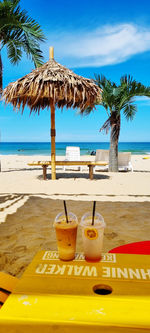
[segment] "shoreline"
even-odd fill
[[[51,157],[51,151],[48,155],[48,153],[44,154],[46,153],[41,154],[41,153],[36,154],[38,153],[27,154],[29,153],[25,154],[15,153],[13,155],[12,151],[11,153],[1,153],[0,151],[0,157],[5,156],[15,156],[20,157],[25,156],[23,157],[32,156],[47,156]],[[129,152],[132,154],[130,155],[144,156],[142,155],[150,156],[150,152],[139,152],[139,153],[135,151],[133,152],[134,151],[118,150],[118,152]],[[80,153],[80,157],[85,156],[94,156],[96,155],[92,155],[88,153],[87,154],[83,153],[83,155],[81,150]],[[65,151],[63,155],[62,153],[62,151],[60,154],[56,153],[56,158],[59,157],[63,156],[64,157],[66,156]]]
[[[1,142],[0,145],[0,155],[5,155],[3,156],[10,155],[25,156],[32,155],[36,156],[37,155],[49,155],[50,157],[51,151],[51,142],[49,141],[47,142]],[[86,155],[90,155],[94,150],[94,152],[98,149],[109,150],[110,144],[110,142],[101,142],[97,141],[99,142],[56,142],[56,154],[57,156],[61,156],[61,155],[65,156],[67,146],[76,146],[80,147],[80,154],[81,156]],[[119,142],[118,148],[120,153],[121,152],[131,152],[131,154],[136,155],[150,155],[150,142],[146,142],[142,141],[144,142]]]
[[[13,159],[13,163],[15,161],[14,158],[17,158],[30,160],[36,159],[35,160],[41,159],[42,160],[51,159],[51,155],[49,154],[31,154],[26,155],[12,154],[0,154],[0,159],[2,158],[4,161],[6,158],[6,163],[8,162],[8,158]],[[139,158],[143,159],[144,155],[146,156],[144,157],[150,158],[150,153],[144,154],[135,154],[131,153],[131,159],[133,163],[136,161],[136,157]],[[84,155],[80,155],[80,160],[95,160],[95,155],[85,154]],[[57,155],[56,153],[56,160],[65,160],[66,155]],[[25,161],[27,160],[23,160]]]

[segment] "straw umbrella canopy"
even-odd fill
[[[83,112],[88,107],[93,108],[97,100],[101,101],[101,89],[95,84],[93,80],[87,79],[74,73],[70,70],[56,62],[54,59],[54,51],[52,46],[50,49],[50,60],[40,67],[35,69],[30,73],[14,82],[9,84],[3,91],[3,98],[6,103],[12,103],[14,109],[22,109],[22,114],[26,105],[30,108],[30,113],[34,112],[39,114],[40,110],[50,106],[51,112],[51,157],[52,175],[52,179],[56,179],[55,156],[55,106],[59,108],[67,107],[78,108]]]

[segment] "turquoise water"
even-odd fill
[[[20,155],[49,155],[51,151],[51,144],[46,142],[47,143],[39,142],[40,143],[34,142],[36,143],[30,142],[24,142],[9,143],[1,142],[0,145],[0,154],[3,155],[11,155],[15,154]],[[88,155],[93,151],[97,149],[109,149],[109,143],[103,142],[73,142],[75,143],[69,142],[64,142],[58,143],[57,141],[56,146],[56,155],[65,155],[65,152],[66,146],[79,146],[81,155]],[[123,143],[119,143],[119,151],[123,152],[128,151],[129,151],[133,154],[150,154],[150,142],[121,142]]]

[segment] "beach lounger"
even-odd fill
[[[119,152],[118,155],[118,170],[121,171],[133,171],[133,167],[131,161],[131,152]]]
[[[97,149],[99,150],[96,150],[95,162],[105,161],[105,162],[109,163],[109,150]],[[94,170],[104,171],[108,171],[108,164],[105,166],[95,166]]]
[[[119,152],[118,155],[118,171],[133,171],[133,167],[131,161],[131,152]],[[109,150],[96,150],[95,162],[101,161],[102,160],[107,162],[108,164],[109,162]],[[95,170],[107,171],[108,169],[108,165],[104,166],[97,166],[96,165]]]
[[[66,148],[66,156],[65,161],[80,161],[80,147],[68,146]],[[65,166],[63,167],[64,171],[67,169],[73,169],[82,171],[82,167],[81,165],[79,166],[74,166],[76,167],[70,166]]]
[[[19,280],[17,278],[5,273],[1,272],[0,273],[0,309],[12,291],[15,287]]]

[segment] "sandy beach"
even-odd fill
[[[64,172],[62,168],[57,168],[57,181],[51,181],[50,176],[50,169],[48,169],[48,178],[46,182],[42,178],[42,168],[38,167],[31,167],[26,164],[32,161],[43,160],[50,160],[49,156],[36,156],[0,155],[2,170],[0,177],[0,270],[11,274],[20,277],[38,250],[44,249],[49,250],[56,250],[56,245],[55,234],[52,226],[55,216],[63,209],[62,200],[67,200],[67,205],[69,210],[77,214],[79,220],[83,214],[91,208],[93,199],[97,201],[97,210],[103,215],[107,225],[105,232],[104,243],[104,252],[108,251],[112,248],[117,246],[136,241],[148,240],[150,233],[150,226],[149,222],[150,210],[150,159],[143,159],[144,155],[132,155],[133,172],[126,172],[112,173],[99,171],[95,171],[94,180],[89,180],[88,169],[85,167],[83,171],[67,170]],[[77,251],[82,251],[81,233],[79,227],[77,246]],[[94,160],[94,156],[82,156],[84,160]],[[59,157],[59,159],[64,159],[64,157]]]
[[[0,194],[11,194],[15,193],[24,194],[43,194],[51,196],[54,198],[62,198],[65,196],[69,198],[78,196],[84,200],[90,200],[94,197],[101,200],[122,201],[142,201],[149,200],[150,192],[149,179],[150,181],[150,159],[143,159],[144,155],[132,155],[132,163],[134,172],[124,172],[114,173],[104,172],[100,170],[95,172],[93,181],[89,180],[89,176],[88,167],[84,166],[82,171],[73,170],[71,167],[64,172],[63,167],[57,167],[57,180],[51,182],[51,171],[49,166],[47,171],[48,177],[47,181],[43,181],[42,168],[37,166],[28,166],[27,164],[33,161],[45,161],[50,160],[50,156],[29,156],[7,155],[1,155],[0,158],[2,167],[2,171],[0,174]],[[94,161],[95,157],[86,155],[81,157],[84,160],[89,160]],[[64,160],[65,156],[58,156],[56,160]]]

